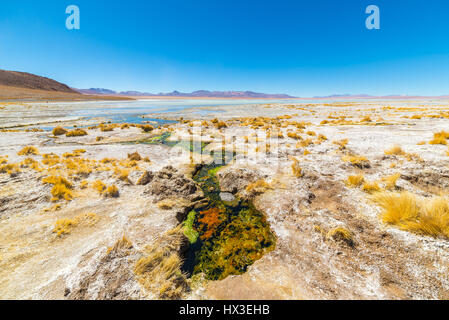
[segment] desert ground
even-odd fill
[[[194,108],[144,115],[142,123],[115,123],[106,119],[87,119],[72,114],[80,106],[13,101],[0,104],[0,299],[449,299],[449,100],[423,100],[316,101]],[[174,122],[162,125],[144,119],[163,118]]]

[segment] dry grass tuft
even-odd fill
[[[385,150],[385,154],[388,155],[404,155],[406,154],[404,150],[398,145],[396,145],[391,148],[387,150]]]
[[[362,185],[365,181],[364,175],[363,174],[359,174],[357,175],[353,175],[349,176],[345,182],[345,184],[349,187],[358,187]]]
[[[362,189],[365,192],[369,193],[373,193],[378,192],[382,190],[378,183],[379,182],[368,182],[368,181],[363,184]]]
[[[449,132],[443,131],[435,133],[434,134],[433,140],[432,140],[428,143],[432,145],[438,145],[436,144],[443,145],[447,145],[447,139],[449,139]]]
[[[187,288],[187,282],[186,275],[182,273],[181,268],[183,261],[178,253],[181,240],[184,236],[182,226],[180,226],[164,235],[161,240],[146,249],[145,256],[138,260],[135,266],[134,271],[139,282],[147,293],[151,293],[161,299],[181,299]]]
[[[249,195],[253,196],[262,194],[269,190],[273,189],[273,187],[268,183],[264,180],[262,179],[250,184],[246,187],[246,191]]]
[[[136,152],[129,154],[128,155],[128,159],[132,161],[141,161],[142,159],[141,155],[136,151]]]
[[[158,207],[163,210],[170,210],[177,205],[177,201],[173,199],[167,198],[157,203]]]
[[[54,233],[57,233],[58,238],[59,237],[63,235],[71,233],[72,228],[76,226],[77,224],[78,223],[74,220],[70,219],[60,219],[56,221],[55,226],[53,230]]]
[[[92,187],[100,194],[103,194],[104,190],[105,191],[107,187],[101,180],[97,180],[93,183]]]
[[[370,165],[369,161],[366,157],[357,155],[346,155],[342,157],[342,161],[351,163],[354,166],[362,169],[365,168],[370,167]]]
[[[333,145],[334,144],[338,146],[340,151],[345,150],[347,145],[349,141],[348,139],[341,139],[343,140],[333,141]]]
[[[74,137],[85,136],[89,134],[85,131],[86,130],[81,129],[76,129],[69,131],[66,133],[66,137]]]
[[[55,136],[58,136],[66,134],[68,131],[64,128],[60,126],[53,128],[52,134]]]
[[[88,226],[93,226],[99,221],[99,217],[94,213],[87,213],[76,216],[74,219],[68,219],[66,218],[57,220],[52,233],[56,233],[58,237],[68,234],[70,234],[73,228],[81,224]]]
[[[17,174],[21,172],[19,166],[16,164],[2,164],[4,165],[0,165],[0,173],[6,173],[10,175],[12,177],[16,176]]]
[[[46,177],[41,181],[45,184],[52,184],[53,186],[52,190],[51,191],[52,197],[53,195],[52,201],[62,200],[63,199],[67,201],[69,201],[73,199],[73,194],[71,190],[73,189],[73,184],[64,178],[60,176],[48,176],[50,177]]]
[[[123,237],[116,241],[114,245],[111,247],[109,247],[106,254],[109,255],[112,253],[120,253],[124,252],[126,254],[124,255],[129,255],[129,249],[130,251],[133,247],[133,245],[131,241],[124,235]]]
[[[36,147],[32,146],[26,146],[17,153],[19,156],[30,155],[38,155],[39,153],[38,149]]]
[[[110,197],[115,198],[119,197],[119,189],[114,185],[110,185],[112,186],[107,187],[105,194],[106,197]]]
[[[397,188],[396,184],[401,175],[400,173],[398,173],[382,178],[382,180],[385,184],[385,188],[388,190],[392,190]]]
[[[394,193],[396,192],[382,192],[373,196],[374,202],[380,206],[383,210],[381,218],[384,223],[391,224],[396,226],[403,230],[425,235],[429,235],[435,237],[440,237],[449,238],[449,198],[442,196],[435,196],[430,199],[421,199],[408,192]]]
[[[154,130],[154,127],[148,124],[144,125],[140,125],[139,127],[144,133],[148,133]]]
[[[347,243],[347,244],[352,246],[354,244],[353,239],[353,234],[351,231],[344,227],[337,227],[335,228],[330,230],[327,234],[327,238],[332,239],[336,241],[341,241]]]
[[[294,176],[298,178],[302,177],[303,176],[303,172],[302,169],[299,164],[299,160],[295,158],[293,158],[292,171]]]

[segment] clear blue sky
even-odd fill
[[[137,90],[154,92],[206,90],[249,90],[271,93],[287,93],[299,96],[311,96],[337,93],[398,94],[415,94],[430,95],[449,94],[449,0],[311,0],[307,1],[295,0],[256,1],[248,0],[128,0],[124,1],[100,0],[62,0],[48,1],[23,0],[19,1],[0,1],[0,68],[30,72],[50,77],[78,88],[102,87],[118,90]],[[65,8],[72,4],[79,5],[81,12],[81,30],[70,31],[65,28]],[[370,4],[378,5],[381,11],[381,30],[367,30],[365,26],[365,8]]]

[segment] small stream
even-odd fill
[[[264,214],[256,209],[251,201],[231,196],[231,201],[223,201],[219,184],[216,173],[233,159],[237,154],[223,151],[210,154],[215,158],[221,160],[202,165],[193,176],[194,181],[201,187],[208,202],[205,206],[190,212],[184,224],[185,235],[189,238],[191,244],[186,256],[183,271],[191,276],[199,273],[203,273],[208,280],[221,280],[231,275],[239,275],[245,273],[248,267],[267,253],[275,248],[276,238]],[[203,152],[207,144],[193,141],[168,141],[170,133],[145,141],[151,144],[163,144],[169,146],[181,146],[192,152]]]

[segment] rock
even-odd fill
[[[220,192],[220,197],[222,201],[228,202],[232,202],[236,199],[234,195],[231,193],[226,192],[222,192],[221,194]]]
[[[139,185],[146,185],[151,182],[154,176],[154,174],[150,171],[146,171],[140,178],[137,183]]]
[[[238,169],[232,168],[226,168],[218,172],[217,177],[219,181],[221,191],[234,194],[240,191],[245,189],[248,185],[266,177],[256,170],[239,168]]]
[[[145,193],[155,196],[154,202],[156,203],[167,198],[183,198],[189,201],[195,201],[204,197],[202,190],[197,186],[193,180],[186,177],[182,174],[179,174],[176,169],[171,166],[168,166],[156,173],[154,175],[144,192]]]

